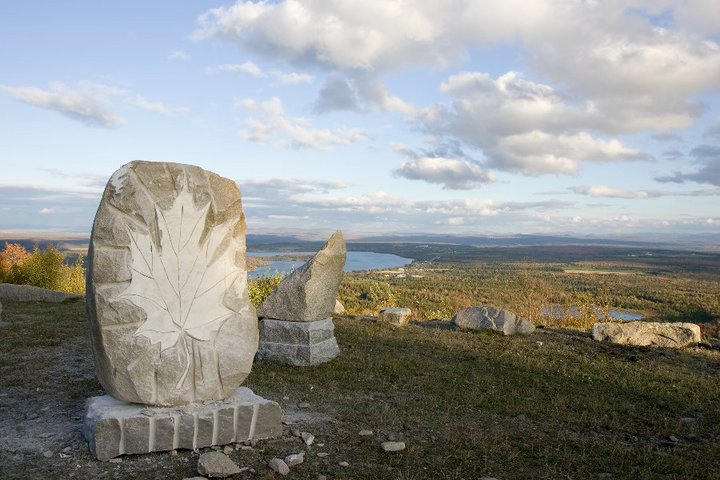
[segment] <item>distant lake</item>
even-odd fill
[[[349,272],[362,270],[381,269],[402,267],[411,263],[412,259],[389,254],[370,252],[357,252],[353,251],[347,253],[347,257],[344,270],[345,272]],[[248,278],[255,278],[261,276],[266,273],[271,274],[277,271],[281,273],[287,273],[303,265],[306,260],[281,260],[273,261],[271,259],[268,265],[258,267],[254,272],[248,272]],[[247,252],[247,256],[256,257],[267,257],[291,255],[313,255],[317,252]]]
[[[542,309],[542,315],[554,318],[575,318],[580,316],[580,312],[577,306],[561,307],[563,306],[555,305],[551,307]],[[610,309],[608,313],[610,318],[613,320],[628,321],[634,321],[641,320],[644,318],[642,314],[618,309]],[[603,319],[603,311],[598,307],[594,307],[595,315],[599,321]]]

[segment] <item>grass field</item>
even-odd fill
[[[305,464],[295,467],[288,478],[315,479],[319,473],[335,479],[476,479],[486,475],[500,479],[650,479],[661,478],[696,479],[719,478],[720,462],[720,351],[700,347],[680,351],[599,344],[578,330],[542,329],[529,336],[515,337],[429,328],[414,324],[403,330],[347,317],[335,320],[342,354],[330,363],[308,369],[257,363],[245,384],[259,394],[280,402],[284,413],[295,419],[296,426],[317,436],[316,444],[308,448],[290,434],[229,455],[240,465],[252,467],[256,473],[239,474],[235,478],[275,478],[265,464],[270,458],[307,450]],[[84,398],[102,393],[94,375],[83,304],[58,304],[4,303],[0,369],[0,479],[92,478],[179,479],[193,476],[199,452],[183,451],[125,458],[118,464],[93,461],[79,432]],[[388,439],[404,440],[409,448],[393,455],[382,451],[379,444]],[[360,429],[373,429],[373,436],[359,437]]]
[[[627,266],[615,270],[606,265],[598,272],[591,269],[587,263],[582,266],[583,274],[567,273],[567,269],[574,270],[573,264],[561,263],[484,262],[445,263],[415,264],[399,273],[359,272],[346,274],[340,293],[340,299],[351,314],[358,315],[375,314],[381,306],[411,307],[417,320],[450,318],[461,308],[473,305],[490,304],[509,309],[541,325],[569,328],[589,329],[596,320],[592,309],[594,305],[607,312],[611,308],[627,309],[643,314],[648,321],[682,321],[699,323],[707,336],[717,336],[720,317],[720,281],[706,273],[685,273],[659,271],[647,265],[642,269],[635,267],[635,273],[629,273]],[[580,318],[554,319],[541,316],[541,311],[551,305],[577,306],[581,312]]]

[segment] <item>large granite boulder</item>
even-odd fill
[[[690,323],[668,323],[633,321],[622,323],[601,322],[593,324],[593,338],[597,341],[606,341],[619,344],[642,346],[653,346],[673,348],[680,348],[701,343],[701,331],[698,325]]]
[[[257,313],[259,317],[279,320],[308,322],[322,320],[331,316],[335,307],[337,294],[342,277],[347,252],[342,233],[338,230],[331,237],[321,250],[306,263],[284,279],[277,288],[260,306]]]
[[[497,308],[493,306],[475,306],[465,308],[456,314],[452,320],[452,324],[460,328],[476,330],[492,329],[505,335],[524,334],[528,334],[534,332],[535,326],[529,321],[517,316],[513,313],[507,310]]]
[[[39,287],[28,285],[18,285],[14,284],[0,283],[0,300],[17,301],[33,301],[53,303],[59,303],[67,301],[77,300],[81,299],[81,295],[61,291],[51,290]]]
[[[233,181],[191,165],[137,161],[123,166],[112,175],[106,187],[94,221],[90,244],[86,304],[98,376],[101,384],[110,395],[127,402],[167,406],[226,399],[249,374],[258,344],[257,317],[248,297],[245,264],[245,224],[239,189]]]

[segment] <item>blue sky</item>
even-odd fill
[[[490,2],[467,0],[428,1],[348,0],[253,2],[188,1],[150,2],[75,1],[71,3],[31,0],[4,6],[0,18],[0,62],[0,153],[0,231],[27,230],[89,231],[105,181],[120,165],[136,159],[192,163],[238,181],[242,193],[250,232],[328,232],[340,227],[348,233],[441,233],[474,234],[561,233],[607,235],[720,233],[720,23],[716,0],[675,2],[662,0],[608,1],[553,0]]]

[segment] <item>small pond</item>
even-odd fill
[[[576,306],[566,306],[554,305],[549,308],[543,308],[541,313],[544,316],[555,318],[575,318],[580,316],[580,309]],[[641,320],[645,317],[639,313],[618,309],[609,309],[609,315],[612,320],[633,321]],[[596,317],[600,320],[604,319],[603,310],[599,307],[593,307]]]

